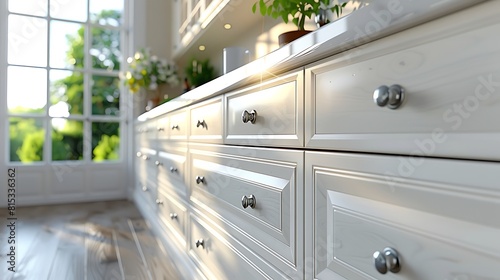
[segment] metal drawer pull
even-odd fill
[[[163,127],[159,127],[158,126],[157,131],[164,131],[164,128]]]
[[[198,120],[197,123],[197,125],[195,126],[199,127],[201,126],[202,128],[206,128],[206,124],[205,120]]]
[[[171,168],[169,169],[171,173],[173,173],[177,172],[177,168],[176,168],[172,166],[173,167],[169,167]]]
[[[254,195],[252,195],[246,196],[246,195],[242,197],[242,204],[243,208],[247,208],[249,205],[251,208],[255,208],[256,206],[256,199]]]
[[[242,119],[243,123],[251,122],[253,125],[256,121],[257,115],[257,113],[255,110],[251,110],[249,113],[246,109],[242,114]]]
[[[179,126],[177,125],[172,125],[171,129],[173,130],[178,129],[179,129]]]
[[[381,274],[385,274],[389,271],[395,273],[400,272],[401,266],[398,253],[395,249],[388,247],[383,250],[383,252],[377,251],[373,254],[374,261],[376,270]]]
[[[178,215],[175,213],[170,213],[170,217],[172,220],[177,219]]]
[[[196,182],[197,184],[204,183],[205,183],[205,180],[203,176],[196,176]]]
[[[156,204],[161,205],[163,205],[163,201],[159,199],[156,199]]]
[[[142,191],[146,192],[147,190],[148,192],[148,187],[147,186],[143,186],[142,189]]]
[[[163,165],[161,162],[157,161],[155,161],[155,165],[159,167],[159,166]]]
[[[142,158],[144,160],[148,160],[151,158],[149,156],[145,155],[143,155]]]
[[[404,88],[396,84],[389,87],[384,85],[380,86],[374,91],[373,95],[373,99],[376,104],[381,107],[387,106],[390,109],[396,109],[402,104],[404,100],[405,94]]]
[[[197,248],[200,246],[203,248],[204,248],[204,240],[202,239],[198,239],[195,244]]]
[[[139,159],[142,155],[142,153],[141,152],[137,152],[136,155]]]

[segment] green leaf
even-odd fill
[[[256,10],[257,2],[255,2],[252,7],[252,11],[255,15]]]
[[[265,3],[264,0],[260,0],[259,4],[260,8],[260,12],[262,15],[266,15],[267,11],[267,8]]]

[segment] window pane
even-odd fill
[[[8,3],[9,10],[10,12],[21,13],[30,15],[45,16],[47,15],[47,10],[48,4],[47,0],[9,0]]]
[[[8,62],[11,64],[15,64],[33,66],[47,66],[47,21],[43,19],[27,16],[9,15],[8,22]]]
[[[43,160],[43,150],[45,135],[45,131],[42,119],[14,117],[9,119],[10,155],[9,160],[15,162],[35,162]]]
[[[91,22],[96,23],[103,25],[119,26],[121,23],[124,5],[123,0],[110,0],[106,1],[100,0],[90,0],[90,16]]]
[[[87,20],[87,0],[60,0],[56,1],[52,0],[50,2],[50,16],[53,18],[65,19],[70,20],[84,22]]]
[[[50,70],[50,102],[49,115],[52,117],[67,117],[71,115],[83,115],[83,106],[84,77],[82,72],[58,70]]]
[[[50,66],[57,68],[67,68],[71,69],[75,67],[83,68],[84,64],[84,27],[80,24],[57,21],[51,21],[50,26]]]
[[[119,84],[120,81],[118,77],[92,75],[92,115],[107,115],[118,116],[119,114],[120,93]]]
[[[36,113],[41,114],[45,112],[45,107],[47,103],[47,98],[46,94],[47,86],[47,71],[43,69],[24,67],[9,66],[7,69],[7,105],[9,113]]]
[[[119,123],[113,122],[93,122],[92,125],[92,161],[118,160],[120,156],[120,146]]]
[[[121,51],[120,50],[120,34],[119,30],[114,30],[102,28],[92,28],[92,45],[90,50],[90,54],[92,58],[92,67],[96,69],[104,69],[111,70],[120,68]]]
[[[83,160],[83,130],[84,126],[83,121],[69,120],[62,118],[55,118],[51,120],[52,128],[52,161],[69,160]]]

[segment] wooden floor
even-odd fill
[[[174,279],[181,279],[173,261],[166,254],[163,248],[154,237],[134,204],[128,201],[105,202],[21,208],[17,209],[17,217],[15,234],[16,242],[16,273],[8,271],[8,253],[9,249],[8,238],[11,232],[8,228],[7,209],[0,209],[0,280],[28,279],[39,280],[76,280],[80,279],[91,280],[112,280],[117,279],[136,280],[149,279],[153,280]]]

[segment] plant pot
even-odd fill
[[[281,47],[305,35],[311,32],[313,32],[309,30],[294,30],[296,31],[291,31],[280,34],[278,37],[279,46]]]

